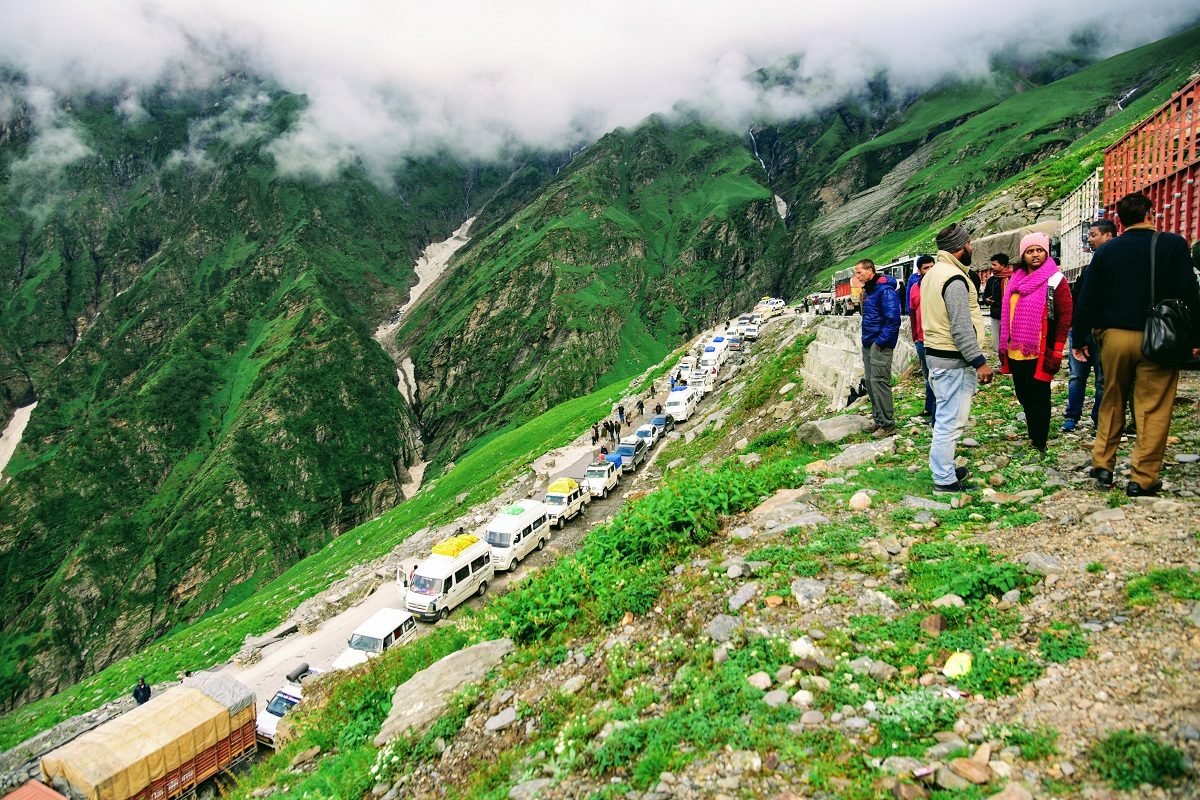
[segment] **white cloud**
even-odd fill
[[[1033,53],[1061,47],[1073,32],[1091,27],[1109,53],[1165,36],[1197,18],[1197,10],[1175,0],[1145,0],[1132,17],[1117,0],[1021,0],[968,6],[949,0],[850,0],[822,5],[785,0],[611,0],[603,4],[573,0],[525,0],[515,3],[463,0],[450,4],[371,0],[295,3],[282,0],[96,0],[91,2],[0,0],[0,53],[37,83],[63,93],[100,87],[137,96],[138,88],[164,82],[176,87],[205,86],[234,70],[251,69],[311,99],[297,127],[271,146],[284,171],[326,176],[355,159],[380,176],[397,157],[446,148],[470,156],[492,156],[514,142],[538,146],[565,147],[673,108],[690,108],[736,130],[753,119],[794,118],[858,89],[884,69],[900,90],[919,89],[948,76],[982,74],[996,51]],[[748,74],[801,52],[791,89],[779,85],[765,91],[747,81]]]

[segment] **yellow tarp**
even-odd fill
[[[136,708],[44,756],[40,763],[43,780],[49,782],[60,776],[88,800],[125,800],[229,735],[231,730],[254,718],[255,709],[252,704],[233,714],[221,703],[192,687],[176,686]]]
[[[548,492],[553,493],[559,493],[568,494],[574,491],[578,488],[578,484],[574,479],[568,478],[560,478],[551,483],[548,488]]]
[[[469,534],[463,534],[451,537],[444,541],[433,546],[432,551],[433,554],[446,556],[451,558],[456,557],[480,540],[476,536]]]

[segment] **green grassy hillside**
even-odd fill
[[[496,425],[521,420],[605,382],[638,372],[703,325],[763,294],[791,285],[785,230],[759,164],[738,139],[695,125],[672,127],[653,119],[635,131],[610,133],[582,154],[540,195],[508,220],[481,233],[460,257],[441,289],[397,335],[410,341],[420,387],[420,423],[440,460],[452,458],[469,440]]]

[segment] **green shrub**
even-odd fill
[[[1181,752],[1150,735],[1126,730],[1117,730],[1091,747],[1090,756],[1091,764],[1103,778],[1116,788],[1122,790],[1134,789],[1143,784],[1165,786],[1172,780],[1186,775],[1186,766]]]
[[[1041,676],[1042,670],[1040,665],[1015,649],[1003,647],[976,654],[971,671],[957,681],[961,687],[989,698],[993,698],[1013,693],[1024,684]]]
[[[1158,592],[1163,592],[1176,599],[1200,600],[1200,573],[1181,568],[1154,570],[1145,575],[1134,578],[1127,583],[1126,592],[1130,605],[1137,606],[1150,605],[1154,603]]]
[[[923,688],[900,696],[895,703],[886,704],[879,711],[878,731],[883,742],[907,742],[928,737],[939,731],[951,728],[957,718],[957,707],[954,701]]]
[[[793,431],[789,428],[781,429],[767,432],[757,437],[748,444],[747,451],[755,453],[762,453],[774,446],[791,443],[793,436]]]
[[[1055,663],[1064,663],[1072,659],[1081,658],[1087,654],[1088,646],[1086,639],[1083,633],[1078,627],[1064,623],[1052,623],[1049,630],[1043,632],[1040,642],[1040,651],[1043,658],[1047,661]]]
[[[1053,728],[1043,726],[1030,730],[1019,725],[993,727],[990,734],[995,738],[999,738],[1007,745],[1019,747],[1021,751],[1021,757],[1026,760],[1033,761],[1041,760],[1057,753],[1056,745],[1058,734]]]

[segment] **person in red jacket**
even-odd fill
[[[1042,454],[1046,452],[1051,414],[1051,380],[1061,366],[1073,309],[1070,287],[1049,252],[1049,238],[1044,233],[1030,233],[1021,240],[1019,262],[1005,288],[1001,307],[999,352],[1002,374],[1011,374],[1017,398],[1025,412],[1027,429],[1031,445]]]
[[[920,312],[920,281],[933,265],[934,257],[922,254],[916,261],[916,272],[911,276],[907,285],[908,303],[912,337],[926,386],[924,410],[920,413],[932,424],[935,408],[935,400],[929,378],[929,370],[925,354],[923,329]]]

